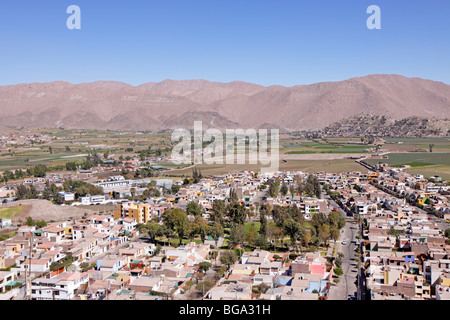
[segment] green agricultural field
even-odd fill
[[[382,159],[382,161],[378,159],[368,159],[367,162],[372,165],[377,163],[381,161],[387,163],[391,165],[399,165],[411,163],[419,163],[431,165],[450,165],[450,156],[446,153],[432,153],[411,152],[407,153],[392,153],[388,154],[389,159]]]
[[[100,153],[110,152],[122,157],[131,156],[135,156],[138,150],[145,150],[150,147],[154,150],[162,148],[166,148],[171,145],[170,134],[156,134],[146,133],[124,132],[101,130],[73,130],[51,129],[41,129],[33,132],[49,135],[52,139],[48,143],[29,146],[30,147],[12,147],[0,151],[0,171],[7,170],[14,170],[20,168],[24,169],[28,167],[43,164],[49,167],[63,165],[70,161],[75,161],[84,160],[87,154],[94,151]],[[133,148],[132,152],[126,151],[127,148]]]
[[[407,162],[409,163],[397,164],[391,166],[394,167],[399,167],[403,166],[408,165],[413,168],[418,167],[430,166],[432,164],[427,163],[415,162]]]
[[[406,144],[422,144],[437,143],[441,143],[445,144],[445,143],[449,144],[450,142],[450,138],[446,137],[425,137],[423,138],[385,138],[383,139],[387,142],[393,142],[395,143],[402,142]]]
[[[410,165],[412,168],[405,170],[412,174],[421,174],[427,177],[438,175],[448,180],[450,179],[450,157],[448,153],[428,153],[411,152],[409,153],[393,153],[388,155],[389,159],[368,159],[367,163],[374,165],[380,162],[387,163],[394,167],[398,167],[402,165]]]
[[[431,177],[437,175],[448,181],[450,181],[450,166],[448,165],[431,165],[427,166],[408,169],[406,171],[411,174],[421,174],[425,176],[426,177]]]
[[[370,145],[360,144],[360,142],[350,143],[349,139],[342,139],[341,141],[337,140],[338,141],[328,142],[324,141],[320,142],[314,141],[306,141],[291,143],[283,143],[284,148],[280,150],[290,154],[305,154],[328,153],[367,153],[366,149],[371,148],[376,146]]]
[[[0,218],[12,219],[14,215],[14,217],[18,217],[22,216],[28,211],[28,207],[24,206],[17,206],[15,207],[0,208]]]
[[[348,172],[354,171],[367,172],[367,169],[350,159],[334,159],[332,160],[289,160],[286,162],[280,161],[279,166],[279,170],[292,171],[304,171],[308,173],[313,173],[323,171],[335,173]],[[258,172],[260,171],[262,167],[267,167],[259,164],[225,164],[221,165],[217,164],[210,165],[204,164],[200,164],[195,167],[200,170],[203,176],[227,174],[242,170],[252,170]],[[190,166],[185,168],[169,171],[163,173],[164,176],[192,176],[193,166]]]

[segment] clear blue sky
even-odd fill
[[[121,81],[134,85],[171,79],[202,79],[224,82],[238,80],[267,85],[279,84],[288,86],[326,81],[335,81],[377,73],[399,74],[410,77],[418,77],[450,83],[450,1],[446,0],[319,0],[145,0],[0,0],[0,85],[61,80],[76,83],[109,80]],[[67,7],[74,4],[81,8],[81,30],[70,30],[66,28]],[[381,8],[381,30],[370,30],[366,27],[367,7],[374,4]]]

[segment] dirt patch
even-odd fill
[[[356,158],[354,157],[359,157],[366,156],[369,154],[357,153],[325,153],[303,154],[290,154],[284,153],[286,154],[280,154],[280,159],[283,160],[336,160],[347,159],[351,157]]]
[[[85,213],[88,215],[93,214],[98,212],[98,206],[83,207],[81,208],[73,206],[64,206],[56,205],[47,200],[34,199],[22,200],[6,204],[2,206],[3,208],[8,207],[16,207],[20,205],[26,208],[20,212],[20,216],[15,218],[21,219],[24,223],[27,217],[31,217],[33,220],[38,221],[45,220],[46,222],[55,221],[65,221],[71,218],[77,219],[82,218]]]
[[[420,149],[415,145],[411,145],[405,144],[407,145],[401,144],[387,144],[383,146],[382,149],[387,151],[390,152],[416,152]]]

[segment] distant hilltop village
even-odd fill
[[[377,137],[416,137],[439,136],[450,136],[450,120],[446,119],[437,119],[433,118],[429,119],[420,117],[410,117],[398,120],[388,116],[380,116],[363,114],[336,122],[326,127],[320,131],[323,136],[340,137],[350,136],[348,137],[371,135]]]

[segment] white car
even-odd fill
[[[343,244],[341,245],[346,245],[346,241],[345,240],[341,242]]]

